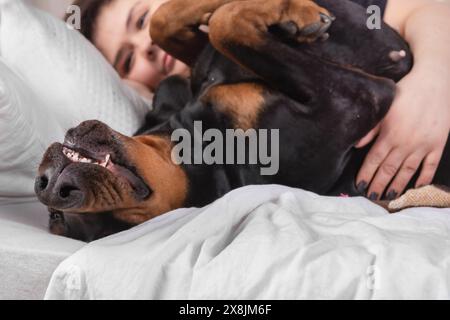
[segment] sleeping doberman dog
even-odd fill
[[[145,126],[133,137],[124,136],[98,121],[87,121],[68,131],[63,144],[56,143],[49,147],[40,166],[35,188],[40,201],[51,209],[50,228],[53,233],[87,241],[94,240],[126,229],[177,208],[206,205],[233,189],[250,184],[279,184],[306,189],[324,195],[337,195],[344,193],[354,196],[363,194],[355,185],[355,178],[369,147],[355,150],[354,145],[380,122],[387,112],[395,96],[395,84],[412,69],[413,58],[408,46],[396,32],[384,23],[380,29],[368,30],[366,9],[346,0],[172,0],[158,9],[151,22],[151,38],[168,53],[192,66],[191,80],[172,77],[161,83],[154,100],[154,110],[148,115]],[[181,127],[194,135],[194,121],[201,121],[205,129],[215,128],[223,132],[229,128],[279,129],[279,172],[274,175],[260,175],[261,164],[174,164],[171,155],[172,147],[171,134]],[[450,150],[447,146],[434,183],[450,186]],[[199,25],[208,25],[209,33],[198,31]]]

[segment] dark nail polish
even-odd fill
[[[389,201],[393,200],[397,198],[398,194],[395,190],[393,190],[389,191],[386,195],[386,200],[390,200]]]
[[[369,199],[373,201],[374,201],[378,200],[379,196],[379,194],[375,192],[374,192],[370,194]]]
[[[368,186],[367,182],[363,181],[359,182],[361,183],[358,183],[357,187],[357,191],[362,195],[364,195],[366,192]]]

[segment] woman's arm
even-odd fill
[[[423,165],[417,186],[431,183],[437,168],[450,131],[450,5],[441,1],[429,0],[388,0],[385,16],[385,21],[399,32],[409,43],[414,54],[415,62],[413,69],[397,86],[398,91],[390,111],[379,127],[361,141],[358,147],[366,145],[379,133],[377,140],[366,158],[357,178],[357,183],[361,189],[368,185],[368,196],[372,199],[378,199],[386,190],[388,198],[394,198],[401,194],[421,164]]]
[[[448,63],[450,56],[450,1],[446,0],[389,0],[386,7],[385,22],[398,31],[410,45],[416,59],[416,64],[424,64],[437,65],[441,63]]]

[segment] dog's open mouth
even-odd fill
[[[107,154],[104,158],[99,160],[87,157],[85,157],[79,152],[74,150],[67,147],[63,147],[63,153],[67,158],[73,162],[89,163],[99,165],[105,168],[107,168],[110,163],[111,155]]]
[[[104,124],[98,121],[91,120],[84,122],[77,127],[69,130],[63,143],[54,142],[46,151],[39,168],[35,183],[35,192],[41,202],[51,208],[60,211],[76,213],[96,213],[105,212],[129,206],[147,199],[154,194],[145,175],[147,171],[145,167],[138,167],[141,163],[132,161],[132,151],[128,151],[127,140]]]
[[[111,172],[114,176],[127,182],[135,192],[138,197],[142,199],[147,198],[150,194],[150,189],[138,175],[135,169],[131,166],[121,162],[115,162],[114,155],[113,153],[99,153],[91,152],[87,150],[75,147],[70,147],[66,145],[63,145],[62,153],[73,163],[81,163],[100,166]]]

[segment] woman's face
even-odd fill
[[[152,16],[160,6],[169,0],[116,0],[102,9],[97,21],[95,34],[93,39],[94,43],[118,72],[122,78],[137,82],[143,84],[153,92],[160,82],[168,76],[177,74],[188,76],[189,70],[186,65],[170,56],[157,46],[153,44],[149,34],[149,25]]]

